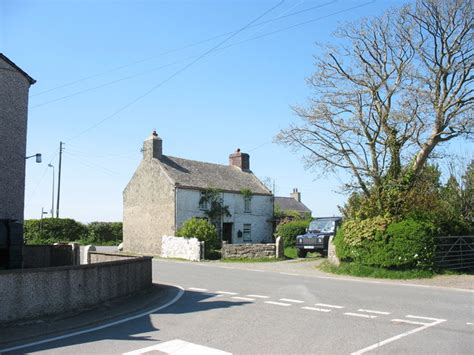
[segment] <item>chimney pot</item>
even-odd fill
[[[143,144],[143,159],[154,159],[152,158],[160,159],[162,156],[162,140],[158,135],[155,129],[153,131],[150,137],[145,140]]]
[[[249,154],[241,152],[240,148],[238,148],[235,153],[229,155],[229,165],[231,166],[235,166],[239,168],[243,171],[250,171]]]

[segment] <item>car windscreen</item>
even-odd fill
[[[326,220],[322,219],[320,220],[315,220],[310,223],[309,228],[310,231],[327,232],[327,233],[334,232],[335,222],[334,220]]]

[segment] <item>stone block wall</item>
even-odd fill
[[[272,244],[228,244],[224,242],[221,250],[222,258],[275,258],[277,253],[277,249],[276,244],[270,243]]]
[[[198,261],[204,258],[204,242],[200,242],[197,238],[188,238],[169,236],[163,236],[162,239],[161,257],[166,258],[180,258],[189,260],[194,261]]]

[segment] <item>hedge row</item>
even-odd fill
[[[356,220],[346,221],[339,230],[334,240],[337,255],[341,260],[354,262],[369,266],[403,269],[418,268],[423,269],[432,268],[434,264],[435,234],[435,228],[432,223],[411,219],[394,222],[382,217],[376,217],[360,221]]]
[[[24,238],[26,244],[50,244],[58,242],[78,242],[82,244],[115,245],[119,244],[122,240],[122,222],[94,222],[87,224],[83,224],[72,219],[62,218],[45,218],[41,220],[26,220],[24,224]]]
[[[287,223],[278,225],[276,229],[276,235],[281,236],[284,240],[286,246],[295,246],[296,242],[296,236],[300,235],[305,234],[307,228],[308,228],[310,221],[308,220],[295,220]]]

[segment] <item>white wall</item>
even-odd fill
[[[271,242],[272,238],[273,196],[269,196],[253,195],[251,201],[251,213],[244,213],[244,196],[239,193],[230,193],[224,192],[223,194],[223,203],[229,207],[229,211],[232,216],[224,218],[224,223],[233,223],[232,240],[233,245],[243,243],[243,237],[239,239],[237,235],[239,230],[243,232],[243,224],[251,224],[251,235],[253,243],[267,242]],[[177,188],[177,220],[176,218],[177,228],[180,228],[185,221],[193,217],[206,217],[204,211],[199,210],[200,190],[181,189]]]
[[[170,236],[163,236],[162,239],[161,257],[166,258],[182,258],[188,260],[194,261],[198,261],[204,258],[203,252],[203,248],[201,246],[201,242],[196,238],[186,238]]]

